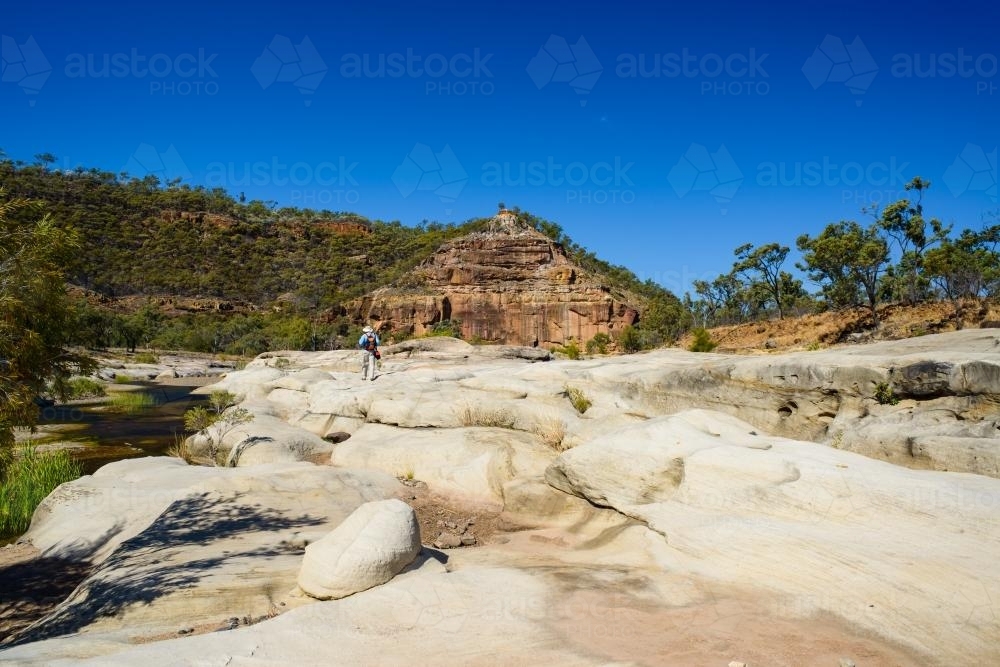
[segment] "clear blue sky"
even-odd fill
[[[656,3],[434,3],[434,8],[394,0],[375,3],[191,3],[14,3],[5,10],[0,146],[16,160],[51,151],[62,169],[79,165],[175,176],[286,205],[356,211],[369,217],[412,224],[424,220],[457,221],[490,214],[500,200],[560,223],[577,242],[681,294],[694,278],[710,278],[729,269],[736,245],[779,241],[793,247],[796,236],[842,218],[862,219],[859,209],[874,200],[892,201],[914,174],[933,181],[926,210],[960,226],[976,226],[996,205],[996,148],[1000,137],[999,12],[993,4],[916,2],[891,7],[859,2],[803,0],[785,5],[738,2]]]

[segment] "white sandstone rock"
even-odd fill
[[[307,546],[298,578],[298,586],[310,596],[320,599],[339,599],[387,582],[415,559],[421,548],[419,525],[414,510],[400,500],[392,499],[363,504],[327,536]]]

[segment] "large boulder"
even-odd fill
[[[396,498],[363,504],[329,535],[307,546],[298,578],[298,585],[306,594],[319,599],[339,599],[385,583],[413,561],[421,549],[420,532],[416,516],[412,508]]]
[[[218,463],[231,467],[293,462],[306,460],[315,455],[329,453],[333,445],[317,435],[297,426],[290,424],[274,414],[271,403],[248,402],[239,406],[247,411],[252,418],[244,423],[226,422],[225,417],[237,408],[231,408],[222,420],[204,431],[191,436],[186,441],[191,452],[197,456],[205,456],[211,451],[210,447],[213,443],[220,453]]]
[[[545,449],[531,434],[506,429],[477,427],[446,429],[401,429],[378,424],[366,424],[349,439],[335,446],[331,459],[334,465],[352,468],[374,469],[403,478],[417,479],[427,483],[435,492],[478,505],[501,508],[503,504],[503,486],[517,475],[541,476],[555,453]]]

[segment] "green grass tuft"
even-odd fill
[[[78,478],[82,473],[81,466],[71,458],[68,452],[63,450],[40,454],[34,446],[28,445],[13,451],[0,451],[0,534],[10,535],[23,533],[28,529],[33,513],[42,500],[61,484]]]
[[[155,399],[147,393],[141,392],[115,392],[111,397],[108,403],[111,410],[128,414],[134,414],[148,408],[154,407],[156,403]]]
[[[70,399],[79,399],[106,396],[105,384],[87,377],[78,377],[70,380],[67,384],[67,397]]]
[[[566,385],[565,392],[571,403],[579,414],[584,414],[592,405],[591,400],[585,395],[583,391],[578,388]]]

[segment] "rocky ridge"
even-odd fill
[[[638,321],[639,301],[636,297],[613,291],[596,276],[588,274],[569,260],[561,247],[542,234],[525,226],[512,223],[495,230],[470,234],[446,243],[400,283],[376,290],[350,306],[350,313],[354,319],[380,324],[383,331],[396,331],[420,336],[442,321],[460,322],[462,338],[506,344],[534,346],[561,345],[573,339],[582,344],[598,333],[610,334]]]

